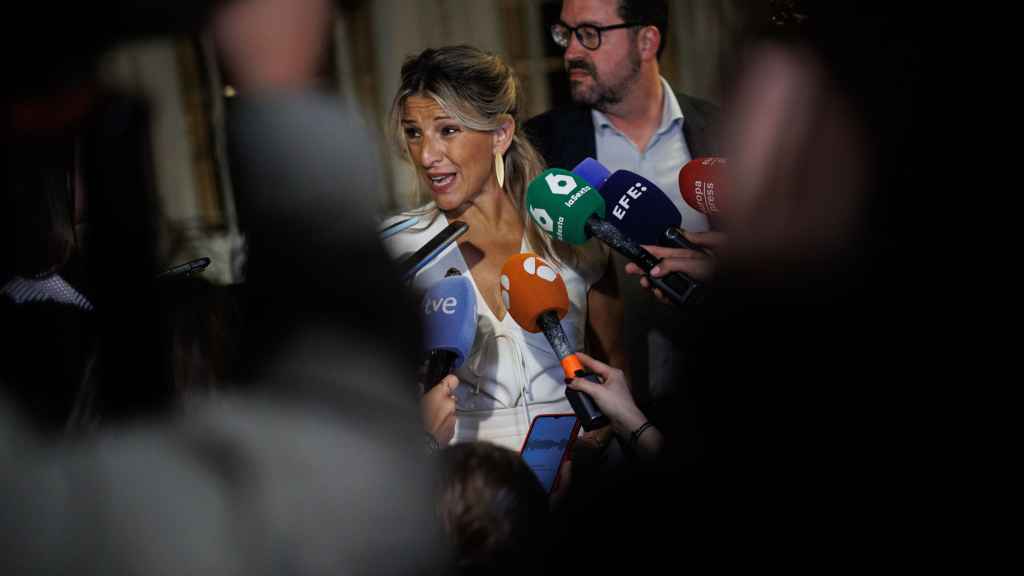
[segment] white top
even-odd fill
[[[412,285],[416,293],[422,293],[454,267],[470,280],[477,297],[477,330],[471,353],[456,372],[461,384],[456,391],[457,419],[453,443],[482,440],[492,442],[519,451],[525,439],[531,418],[539,414],[573,413],[565,395],[564,371],[543,333],[532,334],[522,330],[509,313],[499,320],[486,304],[457,245],[453,243],[414,277]],[[578,351],[583,349],[587,309],[587,294],[591,285],[602,277],[608,261],[606,248],[593,241],[586,246],[580,269],[557,266],[568,291],[570,310],[561,322],[572,348]],[[449,224],[442,212],[430,223],[430,216],[422,216],[416,225],[384,240],[384,245],[394,259],[399,259],[415,251]],[[534,252],[524,234],[521,246],[522,252]],[[411,216],[407,212],[385,222],[385,226]]]
[[[681,128],[685,119],[675,94],[665,79],[661,78],[664,97],[661,123],[645,150],[641,152],[631,140],[616,128],[606,116],[596,109],[591,111],[595,133],[596,159],[610,171],[627,170],[644,176],[657,185],[680,211],[682,218],[681,225],[683,229],[691,231],[705,231],[709,229],[709,223],[706,216],[692,208],[683,199],[679,191],[678,175],[680,170],[692,157]]]

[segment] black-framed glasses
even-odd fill
[[[563,48],[568,48],[573,33],[581,45],[588,50],[597,50],[601,44],[601,33],[610,30],[635,27],[646,25],[639,22],[628,22],[600,27],[588,24],[583,24],[577,27],[572,27],[564,22],[560,21],[551,25],[551,36],[555,43]]]

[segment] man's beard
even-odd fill
[[[570,80],[570,89],[573,101],[578,104],[605,112],[611,107],[619,103],[625,98],[638,75],[640,70],[640,59],[638,54],[631,52],[628,59],[629,68],[627,73],[620,79],[612,84],[606,84],[598,77],[597,72],[592,63],[584,60],[572,60],[566,66],[567,72],[576,69],[586,72],[593,80],[592,84],[585,87],[583,83]]]

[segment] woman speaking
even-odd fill
[[[508,257],[523,252],[535,252],[557,267],[567,286],[571,307],[562,324],[575,351],[583,349],[617,367],[624,364],[620,343],[622,307],[616,290],[617,280],[606,249],[594,240],[578,248],[547,238],[528,217],[524,200],[528,183],[544,169],[539,154],[518,130],[521,92],[512,69],[497,57],[466,45],[425,50],[403,64],[400,87],[391,109],[392,132],[403,156],[415,167],[419,192],[429,191],[430,202],[399,217],[415,217],[418,224],[384,241],[393,257],[415,251],[453,221],[468,223],[468,231],[413,279],[414,287],[422,292],[454,268],[471,281],[477,294],[477,331],[472,351],[459,369],[423,397],[424,426],[439,443],[485,440],[519,450],[534,416],[540,414],[573,412],[566,398],[562,366],[543,335],[524,332],[508,314],[500,296],[499,271]]]

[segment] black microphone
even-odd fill
[[[207,257],[202,257],[183,264],[171,267],[157,275],[155,279],[162,280],[167,280],[191,276],[193,273],[201,272],[210,265],[211,259]]]
[[[586,222],[586,230],[592,236],[597,238],[635,263],[645,272],[649,272],[660,263],[660,259],[649,252],[639,244],[622,234],[614,225],[607,221],[591,215]],[[705,290],[702,284],[679,272],[672,272],[662,277],[648,276],[648,280],[664,294],[666,298],[681,307],[689,303],[697,304],[703,301],[705,294]]]
[[[401,279],[404,283],[409,280],[427,264],[438,256],[460,236],[469,230],[468,224],[458,221],[451,223],[444,229],[432,238],[422,247],[398,264]]]
[[[671,226],[665,229],[664,238],[670,243],[677,247],[691,250],[705,254],[708,254],[707,249],[692,242],[685,238],[683,230],[677,226]]]

